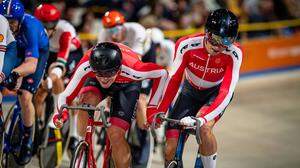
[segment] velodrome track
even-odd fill
[[[253,77],[242,78],[239,82],[235,94],[235,96],[231,104],[227,109],[221,120],[217,124],[214,129],[218,142],[218,159],[217,168],[281,168],[285,167],[292,168],[300,168],[300,70],[294,70],[292,71],[261,75]],[[185,149],[184,157],[185,167],[192,168],[197,148],[195,140],[191,136]],[[163,168],[163,163],[157,153],[154,157],[151,168]],[[37,160],[35,159],[29,167],[37,167]],[[68,165],[67,161],[63,162]]]

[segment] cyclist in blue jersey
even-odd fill
[[[22,118],[24,126],[24,134],[22,138],[22,143],[17,162],[21,165],[24,165],[30,162],[32,155],[33,124],[35,117],[35,110],[32,101],[33,95],[36,91],[44,73],[49,52],[49,42],[48,37],[41,22],[31,15],[24,13],[24,5],[18,0],[3,0],[0,6],[0,14],[6,17],[17,42],[17,51],[18,53],[13,62],[10,62],[11,66],[15,67],[5,79],[4,82],[6,87],[10,90],[18,89],[20,93],[18,96],[22,111]]]

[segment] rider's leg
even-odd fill
[[[201,160],[202,160],[204,167],[205,168],[214,168],[216,167],[217,151],[217,142],[215,137],[212,131],[215,121],[213,120],[203,125],[200,130],[200,134],[202,143],[199,147],[200,147]]]
[[[117,126],[112,125],[111,127],[107,129],[107,133],[112,147],[112,156],[116,167],[130,167],[130,165],[131,157],[129,143],[128,145],[126,138],[125,140],[125,135],[126,131],[123,129]]]
[[[32,127],[35,119],[35,109],[32,102],[33,94],[31,92],[22,89],[21,91],[22,93],[19,97],[20,104],[22,111],[22,116],[23,122],[25,127]]]
[[[81,91],[79,99],[79,104],[89,104],[95,106],[97,106],[100,102],[102,100],[100,95],[97,93],[90,90],[91,91],[85,90],[87,91]],[[78,122],[78,126],[77,128],[80,139],[83,139],[85,136],[87,124],[88,114],[85,112],[79,110],[78,112],[78,116],[77,116],[80,120],[80,122]]]
[[[177,146],[179,134],[179,130],[168,130],[166,140],[165,157],[165,161],[166,163],[164,164],[168,165],[170,161],[172,161],[174,158]]]
[[[202,143],[203,144],[199,145],[201,158],[202,162],[203,162],[204,168],[214,168],[216,167],[217,155],[217,141],[215,135],[214,137],[213,128],[214,126],[222,116],[224,114],[225,110],[224,108],[223,112],[216,117],[212,120],[203,125],[200,130],[200,134]],[[206,110],[214,101],[218,94],[218,86],[216,91],[212,94],[207,102],[204,106],[202,106],[197,115],[197,116],[201,115],[201,112]],[[231,97],[231,99],[230,102],[232,99]]]
[[[19,96],[20,105],[22,110],[22,119],[24,122],[24,133],[22,141],[20,154],[18,160],[19,158],[19,164],[25,165],[26,164],[31,160],[32,154],[32,140],[33,126],[35,119],[35,109],[33,103],[33,94],[37,92],[36,91],[38,87],[43,76],[46,64],[48,57],[48,51],[41,51],[40,54],[40,58],[39,58],[35,73],[27,76],[23,78],[23,81],[20,90],[22,94],[20,95]]]
[[[125,132],[129,129],[131,122],[134,117],[134,112],[136,108],[136,104],[139,96],[140,88],[140,83],[129,83],[125,87],[119,91],[114,92],[112,98],[111,115],[110,122],[112,125],[108,130],[108,135],[112,148],[112,154],[114,162],[117,167],[131,167],[131,157],[130,148],[125,138]]]
[[[34,106],[36,110],[36,113],[37,117],[41,118],[44,112],[44,103],[46,98],[48,94],[48,91],[41,87],[39,87],[35,95],[34,96],[34,101],[33,99]]]

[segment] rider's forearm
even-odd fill
[[[25,76],[32,74],[36,71],[36,67],[37,67],[38,60],[37,58],[29,57],[27,58],[26,58],[24,62],[19,66],[12,71],[17,72],[18,72],[20,76],[24,77]]]

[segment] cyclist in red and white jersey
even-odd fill
[[[108,96],[112,96],[112,108],[110,112],[110,123],[113,125],[107,129],[108,136],[112,146],[112,154],[116,167],[130,167],[131,154],[129,146],[125,138],[125,134],[129,127],[133,118],[137,100],[139,96],[141,84],[139,81],[147,79],[153,79],[154,81],[149,103],[157,105],[162,95],[164,85],[168,75],[167,71],[160,66],[153,63],[144,63],[139,60],[139,55],[123,44],[110,42],[99,43],[87,52],[80,62],[72,78],[64,92],[59,96],[58,103],[58,109],[64,104],[70,104],[79,93],[80,103],[87,103],[95,106]],[[68,118],[68,113],[63,110],[61,119],[57,113],[53,119],[54,124],[59,128],[61,127],[63,122]],[[86,118],[80,118],[81,123],[86,123]]]
[[[201,158],[203,162],[204,168],[216,168],[217,143],[214,135],[212,131],[214,125],[220,118],[233,97],[233,93],[239,78],[239,72],[242,60],[242,51],[238,44],[234,43],[238,30],[238,19],[233,13],[225,9],[220,9],[211,13],[208,17],[205,27],[205,34],[196,34],[187,36],[180,39],[176,42],[175,49],[175,57],[170,72],[170,77],[167,81],[162,100],[158,107],[154,106],[149,106],[147,110],[147,119],[150,124],[153,120],[153,116],[158,112],[166,112],[175,96],[181,83],[183,75],[185,74],[182,91],[178,96],[172,111],[169,113],[169,117],[175,119],[180,119],[184,125],[194,126],[196,119],[201,122],[201,137],[202,143],[200,147]],[[172,159],[175,153],[179,131],[179,125],[168,124],[166,135],[166,149],[165,158],[167,163]],[[198,117],[194,120],[192,116]]]
[[[100,32],[98,38],[98,42],[110,41],[124,44],[130,47],[130,48],[141,56],[145,55],[144,50],[144,45],[146,37],[146,31],[144,27],[138,23],[134,22],[126,22],[124,17],[120,12],[114,10],[106,12],[102,18],[102,24],[104,28]]]
[[[37,92],[34,101],[38,116],[42,115],[44,107],[43,104],[48,94],[51,93],[54,99],[55,110],[56,110],[58,94],[64,91],[65,85],[69,80],[76,66],[79,62],[83,55],[81,44],[75,29],[73,25],[67,21],[60,18],[61,13],[54,5],[45,3],[38,6],[35,11],[35,17],[39,19],[43,24],[47,31],[49,37],[50,45],[50,53],[49,58],[47,64],[45,75],[46,79],[42,82],[41,86]],[[75,116],[73,121],[75,126],[73,129],[73,126],[70,133],[71,139],[69,144],[71,149],[75,147],[77,134],[76,126],[77,124],[77,117]]]

